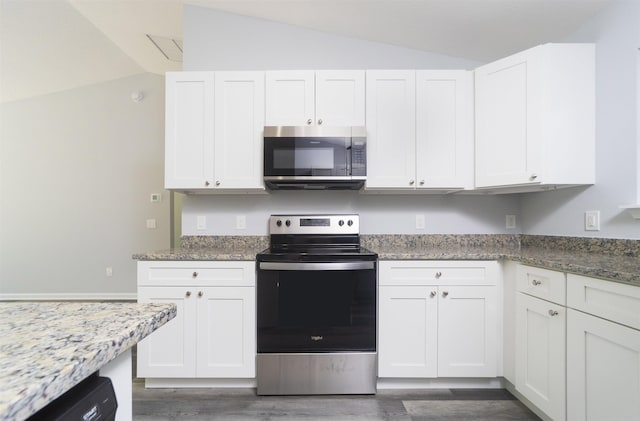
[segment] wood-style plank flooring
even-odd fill
[[[437,421],[466,420],[485,421],[528,420],[540,419],[506,391],[501,389],[438,389],[393,391],[385,390],[371,396],[256,396],[255,389],[145,389],[143,382],[136,380],[133,387],[133,421],[159,421],[178,420],[182,421],[209,420],[302,420],[306,421],[319,420],[369,421],[376,420]]]

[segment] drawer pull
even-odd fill
[[[533,280],[532,281],[533,286],[537,286],[541,285],[542,282],[535,279]]]
[[[203,292],[201,291],[198,292],[198,297],[202,297],[203,296]]]
[[[553,310],[549,310],[548,313],[549,315],[553,317],[553,316],[557,316],[559,314],[558,311]]]
[[[439,270],[438,272],[436,272],[435,276],[438,280],[442,275],[442,274]]]
[[[198,274],[199,273],[194,271],[192,274],[192,278],[197,278]]]
[[[450,294],[446,291],[443,291],[442,293],[442,297],[444,298],[448,296]]]
[[[438,294],[434,291],[431,291],[430,293],[430,297],[433,298]]]
[[[190,297],[191,295],[191,291],[186,291],[185,295],[186,297]]]

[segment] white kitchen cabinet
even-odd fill
[[[565,273],[523,265],[517,265],[516,270],[517,295],[516,300],[515,381],[516,390],[553,420],[564,420],[566,413],[566,311],[565,303],[566,278]]]
[[[255,262],[193,262],[144,261],[138,263],[138,302],[171,302],[177,305],[177,316],[162,329],[140,342],[138,349],[138,376],[148,378],[184,379],[199,378],[255,378],[256,329],[255,320]]]
[[[416,189],[460,189],[473,187],[473,134],[474,130],[473,95],[473,72],[461,70],[418,70],[416,76]]]
[[[398,378],[464,377],[471,378],[497,376],[497,328],[498,322],[497,299],[497,262],[381,261],[379,279],[379,377]]]
[[[166,76],[166,94],[165,185],[167,189],[187,191],[203,191],[264,190],[262,178],[262,132],[264,124],[264,72],[169,72]]]
[[[322,71],[266,71],[266,97],[265,126],[291,126],[314,125],[345,126],[365,126],[365,80],[364,71],[354,70],[326,70]]]
[[[610,420],[623,421],[640,419],[640,327],[638,323],[640,312],[640,287],[569,274],[568,277],[567,302],[570,307],[567,318],[567,417],[569,421],[585,420],[589,421]]]
[[[475,188],[488,188],[506,192],[530,191],[575,185],[593,184],[595,180],[595,52],[593,44],[544,44],[488,64],[475,69],[475,117],[476,125],[475,166]]]
[[[432,191],[457,190],[473,187],[473,73],[461,70],[377,70],[367,72],[367,97],[368,161],[366,190]]]

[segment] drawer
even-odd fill
[[[494,261],[379,261],[379,285],[386,285],[409,286],[430,285],[496,285],[498,280],[498,264]]]
[[[243,262],[233,261],[207,262],[145,261],[140,261],[138,265],[138,285],[171,286],[191,285],[198,286],[255,286],[255,262],[249,261]]]
[[[599,317],[640,330],[640,287],[571,274],[567,274],[567,306]]]
[[[516,279],[518,291],[523,293],[549,301],[562,305],[566,305],[566,277],[564,272],[555,271],[534,267],[522,265],[518,265],[516,269]]]

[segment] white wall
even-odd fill
[[[366,234],[381,233],[490,233],[519,232],[505,230],[505,214],[519,215],[519,199],[515,196],[426,196],[364,195],[354,192],[275,192],[265,196],[185,196],[183,203],[182,234],[187,235],[267,235],[267,217],[273,213],[355,212],[361,215],[362,232]],[[480,64],[474,61],[334,35],[292,26],[186,5],[184,11],[184,70],[232,70],[380,68],[473,68]],[[196,215],[206,216],[208,221],[206,231],[196,231]],[[247,229],[236,230],[235,215],[244,215],[247,219]],[[415,214],[425,214],[426,228],[418,231],[415,225]]]
[[[0,110],[0,191],[0,294],[49,294],[53,297],[127,297],[136,291],[136,265],[130,256],[135,252],[169,247],[169,195],[163,189],[164,113],[164,77],[150,74],[142,74],[112,81],[2,104]],[[139,103],[132,102],[129,94],[134,90],[144,91],[145,99]],[[149,193],[164,193],[162,203],[151,203]],[[146,229],[146,218],[156,218],[158,229]],[[113,267],[113,277],[106,277],[106,267]]]
[[[561,235],[640,239],[640,220],[633,220],[630,215],[618,206],[640,201],[639,187],[638,121],[638,85],[639,81],[638,52],[640,45],[640,3],[635,0],[619,0],[594,18],[566,41],[575,42],[596,42],[596,183],[593,187],[523,195],[521,206],[522,211],[523,231],[528,234]],[[601,231],[584,231],[584,212],[588,210],[599,210],[601,214]]]

